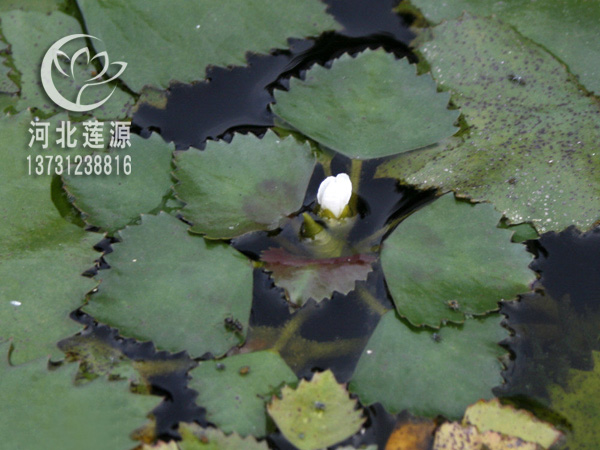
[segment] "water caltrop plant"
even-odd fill
[[[600,109],[593,67],[572,46],[582,41],[591,54],[600,54],[590,17],[600,20],[598,7],[573,0],[561,0],[565,29],[579,37],[556,41],[547,30],[557,21],[555,8],[512,1],[504,8],[486,0],[404,1],[387,12],[395,23],[410,17],[414,36],[403,58],[378,34],[358,44],[334,4],[315,0],[141,3],[132,1],[55,0],[0,4],[0,127],[1,145],[0,340],[0,448],[96,449],[137,448],[149,450],[297,448],[301,450],[379,448],[451,449],[592,448],[598,443],[597,426],[597,344],[569,327],[565,337],[585,348],[585,361],[548,375],[543,396],[500,398],[511,389],[510,377],[548,364],[530,360],[519,340],[544,333],[506,312],[532,306],[534,296],[546,295],[537,260],[546,253],[540,242],[573,225],[593,243],[600,218]],[[297,71],[283,66],[261,92],[270,126],[255,127],[251,116],[196,148],[135,124],[146,110],[168,119],[177,90],[217,84],[217,67],[246,66],[250,52],[272,60],[339,38],[348,45],[324,57],[310,56]],[[49,46],[66,34],[88,34],[91,54],[106,52],[129,65],[117,82],[97,87],[115,94],[89,116],[65,112],[47,97],[39,80],[39,62]],[[31,174],[31,161],[56,161],[71,156],[129,157],[131,171],[81,175],[52,168]],[[127,148],[86,148],[85,124],[92,120],[134,122]],[[37,145],[34,129],[42,122],[55,131],[76,124],[73,148]],[[77,80],[100,73],[99,60],[79,65],[60,89],[80,89]],[[573,315],[569,293],[542,301],[544,314],[555,319],[560,304]],[[521,18],[518,12],[544,16],[539,28]],[[595,309],[590,306],[585,329],[597,329]]]

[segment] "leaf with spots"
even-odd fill
[[[0,345],[0,405],[0,433],[3,447],[13,449],[23,449],[27,448],[77,450],[84,448],[92,450],[110,450],[131,448],[134,444],[129,435],[146,422],[146,417],[161,400],[157,397],[133,394],[129,390],[126,382],[110,382],[105,379],[99,379],[81,386],[74,386],[73,379],[78,366],[74,364],[48,371],[46,360],[36,360],[13,368],[7,364],[6,345]]]
[[[201,361],[196,369],[191,372],[192,378],[189,386],[198,392],[197,404],[207,410],[207,419],[226,433],[235,432],[243,436],[250,435],[261,437],[267,435],[267,420],[265,406],[271,395],[277,393],[283,384],[293,384],[297,382],[297,378],[281,357],[276,353],[269,350],[232,356],[219,361]]]
[[[63,110],[47,96],[42,86],[40,76],[40,64],[48,48],[58,40],[68,35],[84,33],[76,19],[61,12],[55,11],[49,14],[38,12],[16,10],[0,14],[0,19],[4,36],[10,45],[15,66],[20,73],[20,100],[16,109],[36,108],[47,114]],[[129,108],[134,104],[132,97],[113,85],[103,84],[96,86],[91,86],[83,91],[81,97],[81,104],[93,104],[111,95],[110,99],[93,112],[99,118],[127,118]],[[54,69],[52,79],[59,93],[73,103],[86,81],[93,77],[96,71],[94,64],[84,64],[85,57],[80,56],[74,66],[74,77],[65,77]],[[64,45],[61,50],[70,56],[87,45],[82,37]],[[67,59],[62,60],[65,73],[71,73]],[[108,53],[112,55],[110,48]]]
[[[351,392],[356,393],[363,404],[368,405],[379,402],[392,414],[408,409],[412,414],[433,417],[439,414],[451,419],[460,418],[466,406],[482,398],[492,398],[492,388],[501,384],[503,380],[501,375],[502,365],[499,358],[507,353],[497,343],[508,337],[508,331],[501,326],[502,316],[496,315],[483,319],[470,319],[460,326],[446,326],[436,332],[425,328],[416,330],[399,320],[393,311],[384,315],[362,353],[349,387]]]
[[[493,431],[479,432],[476,426],[463,426],[457,423],[443,423],[436,433],[434,444],[431,450],[453,450],[457,449],[466,450],[511,450],[515,449],[524,450],[543,450],[537,443],[526,442],[516,437],[503,435]]]
[[[50,149],[40,151],[27,147],[32,118],[28,111],[17,115],[0,117],[1,152],[0,177],[2,181],[2,195],[0,201],[0,277],[0,342],[12,338],[14,344],[13,361],[18,363],[44,356],[63,357],[56,347],[57,340],[79,331],[81,327],[69,318],[69,314],[80,306],[81,300],[97,283],[93,280],[80,275],[92,266],[98,254],[92,247],[102,238],[99,234],[87,232],[65,220],[52,202],[52,177],[47,175],[29,175],[28,157],[52,154]],[[48,121],[53,128],[65,117],[61,115]]]
[[[382,50],[367,50],[353,57],[347,54],[334,61],[330,69],[316,65],[308,71],[304,80],[291,79],[289,92],[275,91],[276,103],[273,107],[273,112],[294,128],[327,147],[354,158],[372,158],[396,154],[433,144],[454,134],[458,129],[453,125],[460,113],[447,109],[449,97],[447,93],[437,93],[435,84],[430,75],[417,76],[415,66],[411,66],[406,59],[396,60],[394,56]]]
[[[186,203],[183,212],[184,217],[193,223],[191,232],[204,234],[209,238],[231,238],[250,231],[275,229],[279,226],[280,220],[300,209],[315,163],[309,144],[296,141],[293,137],[280,138],[269,130],[262,139],[249,135],[236,135],[231,143],[210,141],[204,151],[192,149],[177,154],[175,175],[179,182],[175,188],[178,197]]]
[[[101,282],[97,293],[91,295],[83,309],[99,321],[117,328],[123,335],[141,340],[152,340],[158,348],[173,351],[187,350],[192,356],[200,356],[207,352],[220,356],[232,347],[243,342],[248,323],[252,293],[252,267],[245,257],[226,244],[219,242],[209,242],[200,237],[187,233],[187,225],[166,213],[161,213],[157,216],[142,215],[141,225],[126,227],[119,235],[122,242],[114,245],[113,252],[104,256],[111,268],[98,274]],[[226,327],[228,319],[237,321],[239,328]]]
[[[94,43],[98,51],[107,49],[113,59],[128,62],[128,68],[121,77],[132,90],[138,92],[147,84],[166,89],[171,81],[186,83],[205,78],[204,69],[210,65],[221,66],[246,65],[246,52],[267,53],[273,49],[288,49],[287,39],[320,35],[323,31],[336,29],[340,26],[325,12],[326,6],[318,0],[271,0],[267,2],[249,2],[245,0],[229,0],[225,2],[174,0],[152,4],[139,2],[135,0],[122,0],[118,2],[99,2],[95,0],[77,0],[88,32],[102,40]]]
[[[77,208],[83,212],[85,222],[112,233],[140,220],[140,214],[153,212],[158,209],[164,209],[164,203],[172,188],[171,171],[172,145],[164,142],[159,136],[154,134],[148,139],[143,139],[136,135],[131,136],[131,148],[114,150],[106,153],[98,153],[102,158],[110,157],[113,166],[110,174],[87,176],[64,176],[65,189],[69,192]],[[126,158],[130,158],[129,162],[131,169],[130,173],[125,172]],[[119,158],[119,172],[117,173],[116,157]]]
[[[569,0],[555,0],[551,2],[524,2],[520,0],[505,0],[501,2],[494,0],[449,0],[441,2],[437,0],[411,0],[411,4],[419,8],[427,19],[437,23],[445,19],[456,19],[464,11],[481,16],[489,16],[493,15],[516,28],[520,33],[541,45],[560,60],[566,63],[572,73],[590,90],[600,93],[600,69],[597,63],[600,59],[600,42],[597,38],[600,19],[600,3],[593,1]]]
[[[491,201],[512,223],[532,222],[538,232],[562,229],[572,224],[586,230],[600,218],[596,202],[600,194],[600,153],[596,145],[600,138],[600,107],[597,100],[581,91],[574,77],[547,51],[523,37],[512,28],[495,19],[484,19],[466,15],[459,19],[445,22],[432,29],[433,39],[421,43],[418,48],[431,67],[431,72],[441,89],[450,91],[453,101],[460,109],[469,128],[463,143],[449,146],[415,174],[406,170],[401,157],[381,166],[378,176],[393,176],[424,187],[437,187],[479,200]]]
[[[593,351],[593,369],[589,371],[571,369],[569,377],[565,386],[555,385],[550,386],[549,391],[552,409],[562,415],[572,426],[572,434],[568,435],[567,443],[570,450],[583,450],[594,449],[600,441],[600,405],[597,400],[600,389],[600,352]]]
[[[196,424],[184,424],[179,425],[179,431],[182,438],[175,450],[199,450],[203,449],[208,450],[236,450],[240,449],[249,450],[268,450],[267,442],[257,442],[255,438],[251,436],[242,439],[238,434],[234,433],[227,435],[221,430],[210,428],[202,428]]]
[[[269,414],[285,437],[300,450],[315,450],[328,447],[349,437],[359,431],[364,421],[361,410],[356,409],[358,403],[350,398],[344,385],[338,384],[332,372],[328,370],[320,373],[315,373],[311,381],[304,380],[294,389],[286,386],[282,389],[281,398],[274,397],[268,407]]]
[[[518,294],[529,291],[529,286],[535,279],[535,273],[527,268],[533,258],[524,245],[511,243],[512,231],[496,227],[501,217],[491,204],[473,204],[455,199],[452,194],[447,194],[405,219],[383,244],[381,259],[387,283],[398,313],[409,320],[414,325],[425,325],[437,327],[444,321],[462,322],[466,315],[480,315],[498,309],[498,301],[514,299]]]

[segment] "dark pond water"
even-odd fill
[[[316,63],[325,64],[345,52],[358,52],[366,48],[382,47],[398,56],[417,61],[407,45],[413,37],[404,19],[391,12],[397,2],[390,0],[328,0],[329,10],[346,28],[338,33],[328,33],[315,39],[290,40],[290,49],[267,55],[248,55],[248,67],[207,68],[205,83],[172,85],[166,93],[166,108],[158,109],[149,104],[141,106],[133,118],[135,130],[145,137],[155,131],[179,149],[203,148],[207,139],[230,139],[234,131],[250,131],[260,135],[274,122],[268,106],[273,100],[273,89],[286,89],[290,77],[302,77],[305,70]],[[598,350],[598,306],[600,302],[600,231],[581,235],[573,229],[559,234],[547,234],[538,241],[527,243],[537,258],[531,267],[541,275],[533,290],[516,302],[503,304],[502,311],[515,334],[504,344],[513,354],[505,374],[506,383],[495,392],[552,418],[546,404],[548,383],[562,383],[569,368],[590,369],[592,349]],[[298,333],[305,339],[321,342],[352,340],[356,343],[350,352],[338,352],[318,357],[298,353],[287,343],[280,344],[280,352],[299,376],[310,377],[315,370],[332,369],[341,383],[348,380],[369,337],[384,312],[393,308],[380,267],[377,263],[366,282],[359,283],[360,288],[348,295],[335,294],[331,300],[317,304],[310,302],[292,315],[280,291],[262,269],[255,269],[253,302],[247,346],[256,345],[253,337],[262,330],[276,330],[293,320],[302,320]],[[71,317],[87,326],[85,334],[121,351],[126,357],[140,361],[180,360],[182,369],[150,378],[153,391],[167,398],[155,411],[158,437],[166,440],[177,436],[177,423],[195,421],[207,426],[204,410],[195,404],[195,392],[187,388],[187,369],[195,363],[184,353],[176,355],[156,352],[153,345],[119,337],[115,330],[97,324],[87,315],[76,311]],[[434,199],[435,194],[397,185],[393,179],[372,180],[374,167],[367,162],[362,169],[359,208],[361,215],[349,238],[358,241],[382,228],[391,221],[407,215]],[[386,413],[378,404],[365,409],[368,419],[365,429],[342,444],[377,444],[382,449],[399,417]],[[254,233],[235,240],[232,245],[255,260],[264,248],[273,245],[276,233],[286,233],[286,229],[273,233]],[[317,188],[325,173],[319,167],[313,176],[304,204],[307,210],[314,204]],[[271,448],[294,448],[276,431],[267,437]],[[339,155],[331,163],[332,173],[349,172],[349,160]],[[110,252],[113,240],[107,238],[97,246],[99,251]],[[109,267],[101,257],[97,267],[89,271],[88,276]],[[553,326],[551,335],[537,331],[539,323]],[[374,306],[365,309],[364,294],[373,299]],[[554,305],[559,314],[548,314],[548,303]]]
[[[592,350],[600,351],[600,228],[584,234],[574,228],[570,228],[560,233],[547,233],[537,241],[529,244],[537,257],[530,267],[541,276],[533,288],[533,292],[524,296],[517,302],[503,304],[501,312],[507,316],[509,324],[515,333],[508,344],[516,357],[505,374],[506,384],[497,393],[524,399],[535,399],[544,403],[548,398],[547,388],[551,384],[565,385],[566,377],[570,369],[589,370],[593,369]]]

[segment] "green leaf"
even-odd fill
[[[132,90],[139,92],[145,84],[167,88],[172,80],[186,83],[204,78],[204,68],[209,65],[246,65],[245,52],[266,53],[275,48],[284,49],[288,47],[287,38],[320,35],[323,31],[336,29],[340,27],[325,11],[325,5],[318,0],[272,0],[268,2],[250,2],[243,0],[220,2],[209,0],[194,1],[178,0],[148,4],[132,0],[101,2],[94,0],[78,0],[88,33],[101,39],[103,43],[93,42],[99,52],[107,46],[112,59],[128,62],[128,68],[121,77]]]
[[[498,301],[512,299],[518,294],[529,290],[529,284],[535,280],[535,273],[527,268],[533,257],[524,246],[511,242],[512,231],[496,227],[501,217],[490,204],[473,204],[455,199],[452,194],[448,194],[409,217],[399,225],[383,244],[381,259],[387,284],[399,314],[415,325],[439,326],[442,321],[448,320],[458,322],[463,321],[466,314],[484,314],[498,309]]]
[[[107,155],[112,158],[113,166],[110,175],[78,176],[73,175],[64,177],[65,187],[74,198],[75,205],[81,210],[87,223],[101,228],[111,233],[139,220],[140,214],[152,212],[162,206],[166,197],[170,192],[173,183],[170,174],[172,169],[171,164],[173,144],[166,144],[158,135],[154,134],[147,140],[135,135],[131,135],[131,148],[114,150],[108,153],[99,153],[103,158]],[[131,173],[125,174],[123,165],[126,157],[130,157]],[[119,175],[117,172],[114,156],[119,158]]]
[[[600,441],[600,404],[597,400],[600,389],[600,352],[594,351],[593,356],[594,365],[593,370],[587,371],[572,369],[566,386],[552,385],[549,389],[552,409],[565,417],[572,426],[573,433],[569,437],[567,442],[570,450],[583,450],[594,449]]]
[[[44,13],[49,13],[58,10],[60,6],[66,3],[66,0],[4,0],[0,6],[0,12],[5,12],[19,9],[27,11],[36,11]]]
[[[16,105],[18,101],[18,96],[15,94],[10,94],[0,93],[0,111],[2,114],[6,113],[9,108],[15,108]]]
[[[0,57],[0,93],[5,94],[13,94],[18,92],[19,90],[18,86],[8,76],[12,69],[6,64],[5,58]],[[2,45],[1,41],[0,45]]]
[[[539,237],[535,229],[532,225],[528,223],[513,225],[507,228],[513,232],[512,242],[521,243],[530,240],[538,239]]]
[[[183,439],[179,444],[179,450],[196,450],[200,449],[211,450],[236,450],[240,449],[249,450],[268,450],[268,445],[264,442],[258,442],[253,437],[249,436],[243,439],[235,433],[226,436],[221,430],[210,428],[202,428],[196,424],[180,424],[179,431]]]
[[[276,91],[273,112],[299,131],[322,144],[348,156],[356,158],[371,158],[396,154],[433,144],[452,135],[458,130],[454,124],[460,112],[447,110],[449,97],[448,93],[437,93],[435,84],[430,75],[416,76],[416,66],[411,66],[406,59],[396,60],[394,56],[382,50],[367,50],[354,57],[346,54],[334,61],[330,69],[316,65],[307,72],[305,80],[291,79],[289,92]]]
[[[88,233],[63,219],[51,201],[51,177],[46,175],[38,176],[28,174],[27,156],[34,157],[40,153],[27,147],[31,117],[29,113],[25,112],[15,116],[0,117],[0,126],[2,163],[0,167],[0,178],[2,182],[2,195],[0,199],[0,280],[0,342],[12,338],[16,348],[13,357],[15,364],[46,355],[62,356],[55,345],[58,340],[79,330],[80,326],[68,318],[69,314],[80,306],[81,299],[97,283],[80,275],[92,266],[98,255],[92,248],[101,238],[100,234]],[[58,117],[51,122],[51,128],[57,124]]]
[[[231,318],[239,321],[245,331],[248,323],[252,294],[252,267],[244,257],[226,244],[206,241],[202,238],[189,235],[183,222],[165,213],[156,216],[142,215],[141,225],[127,227],[120,234],[122,242],[114,245],[114,251],[104,257],[112,269],[98,273],[102,280],[97,293],[91,296],[89,302],[83,309],[96,319],[119,329],[122,334],[141,340],[151,340],[160,348],[172,351],[186,350],[193,356],[200,356],[207,352],[220,355],[243,340],[242,333],[225,327],[224,319]]]
[[[260,140],[253,135],[236,135],[230,144],[222,141],[209,143],[204,151],[192,149],[177,154],[175,175],[180,181],[175,188],[179,198],[187,203],[183,211],[185,218],[193,223],[192,232],[205,234],[209,238],[231,238],[251,231],[276,229],[283,218],[301,208],[315,162],[309,144],[296,141],[293,137],[282,139],[270,131]]]
[[[401,157],[380,169],[378,176],[394,176],[424,187],[440,187],[474,199],[491,201],[513,223],[532,222],[539,233],[562,229],[573,224],[585,230],[600,218],[596,202],[600,194],[600,156],[596,144],[600,139],[599,103],[581,91],[575,80],[558,61],[542,48],[524,38],[510,27],[494,19],[483,19],[465,15],[461,19],[445,22],[433,29],[433,39],[420,45],[420,50],[431,66],[431,71],[439,86],[452,92],[452,100],[460,109],[469,127],[469,133],[462,144],[449,147],[416,174],[406,172]]]
[[[412,4],[420,9],[427,19],[436,22],[459,17],[464,11],[481,16],[489,16],[493,15],[516,28],[520,33],[541,45],[556,57],[567,64],[571,72],[578,76],[581,82],[590,90],[600,93],[600,69],[597,63],[600,59],[600,43],[597,38],[600,19],[600,3],[592,1],[570,0],[555,0],[551,2],[525,2],[518,0],[508,0],[500,2],[493,0],[453,0],[441,2],[436,0],[411,0]]]
[[[364,421],[361,410],[356,409],[356,400],[351,399],[344,385],[338,384],[332,372],[328,370],[321,373],[315,373],[311,381],[302,380],[295,390],[287,386],[282,389],[281,398],[274,397],[267,408],[269,413],[286,439],[301,450],[315,450],[328,447],[349,437],[359,431]]]
[[[390,412],[395,413],[408,409],[412,414],[432,417],[441,414],[450,419],[461,418],[465,407],[482,398],[492,398],[492,388],[502,383],[502,365],[498,358],[506,353],[497,343],[508,337],[508,331],[501,326],[502,316],[494,316],[484,319],[469,319],[461,327],[444,327],[435,333],[429,329],[415,330],[400,322],[393,311],[384,315],[363,351],[350,384],[350,391],[357,394],[364,406],[379,402]]]
[[[463,421],[463,425],[470,424],[476,426],[479,432],[493,431],[508,435],[517,437],[528,442],[534,442],[545,448],[549,447],[556,443],[560,438],[563,435],[551,425],[539,420],[528,411],[518,410],[509,405],[502,405],[498,399],[493,399],[487,402],[480,401],[468,407],[465,413]]]
[[[38,360],[16,367],[9,366],[5,355],[0,360],[0,432],[4,448],[19,449],[33,448],[75,450],[85,448],[91,450],[110,450],[130,448],[135,444],[128,435],[143,424],[146,417],[160,400],[156,397],[131,394],[126,382],[110,382],[100,379],[82,386],[74,386],[72,381],[77,368],[75,364],[49,371],[45,361]],[[6,346],[0,346],[0,353],[6,355]]]
[[[207,410],[207,420],[216,425],[226,433],[235,432],[243,436],[250,435],[261,437],[267,435],[267,424],[265,406],[271,395],[276,394],[283,383],[292,384],[297,382],[297,377],[277,353],[270,351],[261,351],[228,357],[220,361],[203,361],[191,372],[192,378],[189,386],[198,392],[197,403]]]

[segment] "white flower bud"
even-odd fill
[[[344,173],[340,173],[336,177],[330,176],[325,179],[319,187],[317,195],[317,201],[322,208],[331,212],[336,218],[340,218],[352,195],[352,184],[348,175]]]

